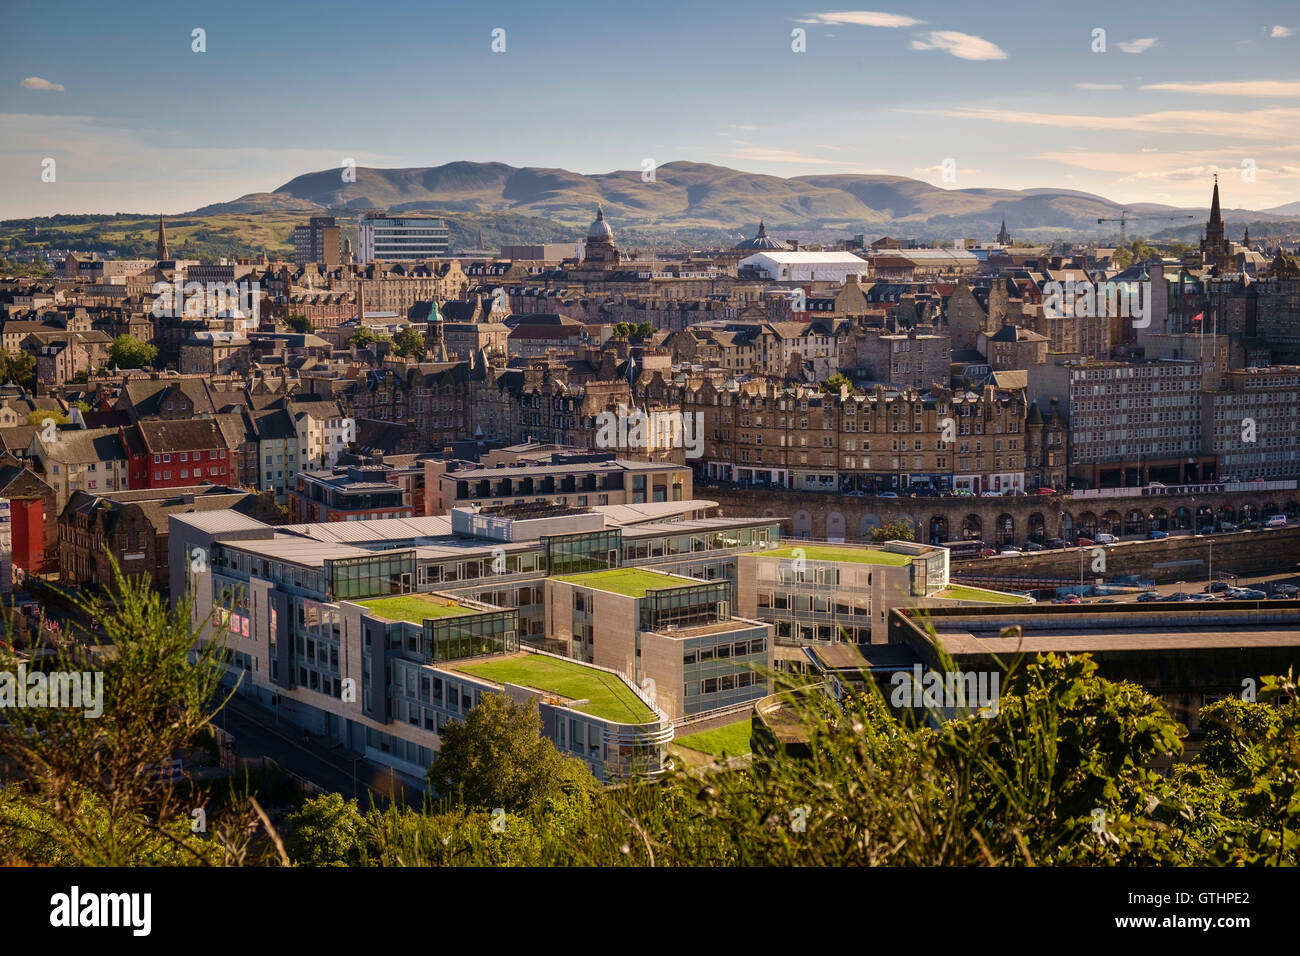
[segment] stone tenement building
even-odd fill
[[[879,386],[867,394],[825,394],[816,389],[759,381],[719,386],[708,380],[680,392],[682,413],[703,415],[705,453],[696,470],[706,479],[799,490],[905,490],[916,483],[937,489],[1016,490],[1058,480],[1063,465],[1064,427],[1057,416],[1036,416],[1036,471],[1026,472],[1027,403],[1022,390],[1001,390],[989,385],[977,393],[935,388],[925,393],[911,387],[889,389]]]
[[[367,444],[367,429],[378,423],[390,423],[403,428],[400,446],[391,451],[411,453],[440,449],[446,444],[462,440],[473,432],[469,407],[471,370],[469,361],[440,363],[409,363],[389,362],[382,367],[368,370],[341,394],[347,416],[357,422],[357,442]]]

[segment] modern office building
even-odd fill
[[[736,555],[779,541],[779,519],[691,519],[712,503],[689,501],[589,509],[534,505],[490,514],[461,509],[448,516],[269,526],[228,510],[171,517],[168,545],[173,596],[193,588],[195,627],[214,626],[234,654],[229,680],[243,674],[239,690],[277,708],[281,718],[325,735],[420,784],[447,720],[461,717],[488,689],[536,699],[547,733],[563,751],[581,755],[598,775],[662,770],[674,716],[689,700],[704,709],[747,701],[771,653],[770,627],[757,621],[734,621],[729,613]],[[561,632],[547,633],[548,589],[564,585],[551,604],[582,594],[601,615],[592,632],[610,640],[584,646],[585,659],[573,659],[572,609]],[[644,593],[621,602],[599,573],[652,565],[655,573]],[[611,615],[629,616],[638,626],[622,629]],[[643,648],[640,672],[634,650],[638,640]]]
[[[380,213],[364,213],[358,219],[358,261],[363,264],[375,261],[410,261],[434,258],[447,254],[450,244],[450,233],[444,220],[433,218],[393,217]]]
[[[312,216],[308,225],[295,227],[293,234],[294,262],[298,265],[313,263],[335,266],[339,265],[342,260],[340,233],[335,217],[323,216]]]
[[[334,471],[303,471],[295,476],[296,486],[288,501],[291,521],[312,522],[360,521],[376,519],[412,517],[413,511],[410,501],[404,499],[403,488],[387,480],[388,471],[382,467],[368,466],[352,466]]]

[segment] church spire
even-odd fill
[[[163,215],[159,215],[158,235],[155,252],[155,258],[160,261],[168,260],[170,259]]]
[[[1214,182],[1212,202],[1209,221],[1211,223],[1217,223],[1221,222],[1221,216],[1217,172],[1214,175]]]

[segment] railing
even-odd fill
[[[1193,484],[1121,487],[1077,490],[1070,492],[1068,496],[1076,499],[1121,498],[1169,495],[1189,495],[1292,490],[1297,488],[1297,479],[1224,483],[1216,482]]]

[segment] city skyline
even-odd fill
[[[33,5],[15,5],[2,47],[8,68],[0,88],[0,120],[10,132],[0,150],[0,219],[77,212],[183,212],[278,187],[302,173],[338,167],[347,157],[369,167],[421,167],[468,159],[600,173],[686,160],[779,176],[860,173],[906,176],[948,189],[1053,188],[1095,193],[1116,202],[1203,206],[1206,181],[1214,171],[1233,181],[1231,207],[1260,210],[1294,202],[1300,173],[1300,146],[1280,134],[1300,118],[1294,11],[1282,3],[1253,3],[1206,31],[1209,5],[1195,4],[1184,19],[1110,3],[1044,18],[1026,4],[976,10],[946,3],[875,5],[846,11],[761,0],[744,8],[688,8],[682,4],[612,10],[572,4],[542,10],[513,4],[491,11],[425,8],[402,2],[367,8],[319,3],[311,15],[236,2],[199,14],[150,3],[112,20],[50,14]],[[40,180],[45,158],[57,162],[56,182]]]

